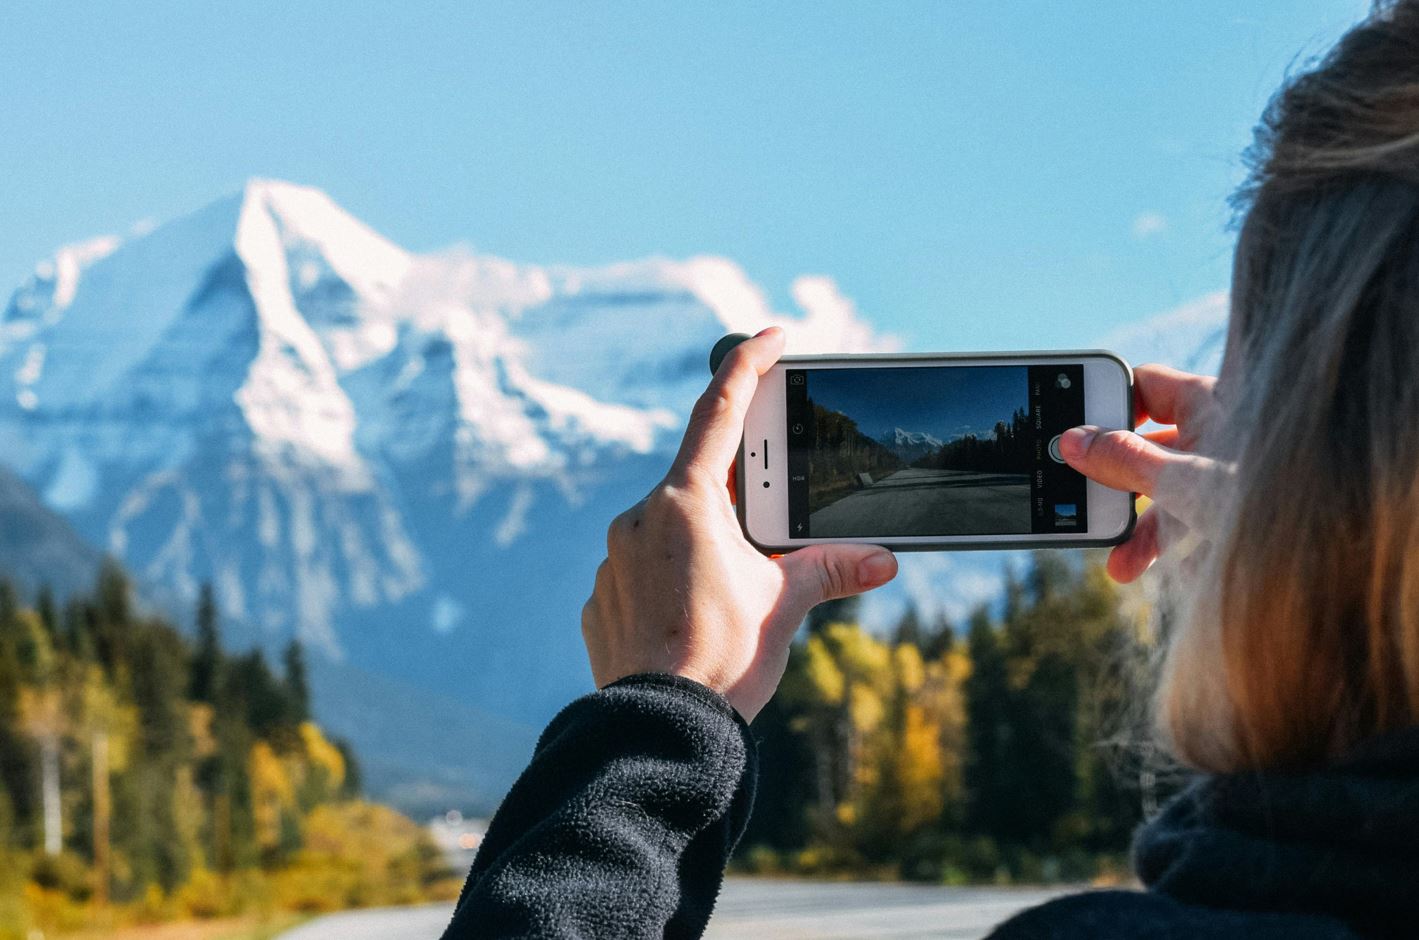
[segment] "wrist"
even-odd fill
[[[676,690],[680,693],[698,700],[745,726],[749,725],[747,720],[727,697],[699,680],[685,675],[661,672],[642,672],[625,676],[606,685],[604,689],[632,686],[649,686]]]

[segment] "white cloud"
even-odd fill
[[[1135,239],[1142,240],[1161,234],[1168,229],[1168,219],[1159,212],[1150,211],[1141,213],[1134,218],[1131,228],[1132,235]]]
[[[738,264],[722,257],[704,256],[681,262],[659,259],[639,263],[658,266],[661,280],[680,283],[712,309],[728,331],[753,333],[771,324],[784,327],[789,354],[893,352],[902,346],[898,337],[878,332],[875,326],[860,314],[854,302],[843,293],[834,279],[824,275],[805,274],[795,278],[789,290],[803,316],[774,311],[761,287],[752,281]]]
[[[853,301],[842,293],[834,279],[821,275],[804,275],[795,279],[791,286],[792,297],[805,314],[803,318],[788,318],[781,322],[789,333],[790,352],[890,352],[901,348],[900,339],[889,334],[878,333],[872,324],[861,317]]]
[[[1117,352],[1132,364],[1155,362],[1192,372],[1217,374],[1225,342],[1230,300],[1226,291],[1219,290],[1194,299],[1174,308],[1119,327],[1099,339],[1096,345]]]

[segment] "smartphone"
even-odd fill
[[[1112,490],[1089,480],[1065,464],[1059,452],[1060,435],[1068,428],[1087,423],[1107,429],[1132,428],[1132,373],[1124,359],[1106,351],[950,355],[849,355],[782,358],[761,380],[746,417],[745,436],[736,466],[737,510],[747,538],[765,553],[781,553],[817,543],[868,542],[900,550],[944,550],[1100,546],[1119,543],[1130,535],[1135,519],[1133,494]]]

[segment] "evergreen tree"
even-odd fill
[[[95,641],[95,610],[84,598],[75,597],[70,599],[64,604],[60,630],[60,645],[71,655],[81,662],[94,662],[97,657]]]
[[[57,637],[59,630],[58,611],[54,595],[48,583],[41,585],[37,596],[35,609],[41,623],[51,638]]]
[[[1074,570],[1064,556],[1049,552],[1034,553],[1022,594],[1002,626],[1002,639],[1011,673],[1017,678],[1009,703],[1013,745],[1006,756],[1008,770],[997,784],[1001,789],[1000,798],[1011,805],[1000,833],[1010,842],[1045,849],[1056,825],[1074,805],[1077,792],[1076,740],[1079,705],[1077,674],[1081,626],[1069,605],[1076,588]]]
[[[344,762],[345,772],[340,795],[347,799],[357,799],[363,794],[363,780],[361,768],[359,762],[351,744],[345,738],[336,738],[333,742],[340,754]]]
[[[142,667],[132,670],[131,693],[139,723],[133,774],[132,815],[125,829],[138,883],[155,883],[169,892],[186,879],[193,847],[187,844],[179,825],[176,798],[179,769],[189,760],[191,745],[184,692],[188,687],[187,654],[179,635],[163,625],[147,624],[130,627],[132,656]]]
[[[986,835],[994,835],[1008,828],[1011,808],[1002,789],[1010,761],[1010,750],[1014,746],[1006,659],[987,609],[977,608],[969,619],[967,644],[973,669],[965,685],[967,716],[964,775],[967,798],[966,821],[972,831]]]
[[[923,646],[925,638],[924,632],[918,609],[915,603],[909,601],[902,615],[898,621],[893,631],[893,642],[898,645],[908,644],[919,649]]]
[[[229,872],[255,864],[259,858],[256,840],[248,762],[253,746],[261,736],[253,727],[251,721],[252,677],[260,685],[262,675],[270,676],[259,653],[254,651],[236,659],[223,659],[220,664],[213,706],[213,725],[214,753],[199,772],[199,784],[211,800],[211,857],[217,871]],[[264,691],[256,689],[258,697]]]
[[[128,663],[128,632],[133,623],[131,604],[131,590],[127,576],[117,562],[110,558],[102,564],[92,611],[91,624],[95,651],[99,661],[112,677],[117,678]]]
[[[196,615],[196,645],[190,669],[190,696],[195,701],[210,703],[215,702],[222,654],[218,613],[212,588],[210,583],[204,583],[200,591]]]
[[[943,612],[938,616],[933,625],[926,630],[922,645],[922,652],[925,657],[932,660],[940,659],[955,648],[956,638],[955,628],[947,614]]]
[[[858,623],[861,600],[859,596],[824,601],[811,609],[806,620],[808,634],[819,634],[828,624],[839,623]]]
[[[288,715],[287,719],[290,724],[297,725],[310,719],[310,695],[308,675],[303,649],[298,640],[292,639],[283,652],[284,682],[288,704]]]
[[[36,756],[34,747],[21,728],[21,704],[22,686],[21,645],[18,600],[13,584],[0,577],[0,787],[8,794],[13,823],[10,832],[18,844],[31,844],[37,815],[38,797],[35,772]]]
[[[8,629],[14,622],[19,608],[17,592],[13,583],[7,579],[0,577],[0,629]]]
[[[228,702],[239,702],[245,723],[257,737],[268,740],[283,736],[289,741],[291,731],[289,698],[284,683],[274,675],[261,652],[255,649],[228,662],[223,681],[227,687]]]
[[[810,836],[807,809],[815,799],[815,759],[808,736],[797,720],[800,711],[792,704],[790,695],[777,695],[769,701],[754,720],[753,730],[755,739],[759,742],[759,769],[754,808],[744,838],[745,843],[763,845],[781,852],[802,847]],[[791,655],[785,680],[790,690],[802,685],[803,658],[799,642]]]

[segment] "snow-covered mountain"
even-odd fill
[[[411,492],[439,497],[460,517],[501,484],[517,486],[511,508],[488,534],[503,544],[521,533],[532,484],[545,483],[573,503],[617,458],[666,446],[703,379],[704,350],[725,331],[779,320],[740,269],[723,259],[653,260],[595,269],[546,269],[465,253],[419,258],[389,243],[314,189],[254,180],[241,193],[134,239],[106,238],[61,250],[15,293],[0,322],[0,447],[17,470],[100,544],[124,557],[144,575],[189,597],[203,579],[213,578],[228,612],[274,633],[292,630],[333,656],[345,647],[335,623],[347,606],[376,607],[431,589],[429,559],[411,533],[405,505]],[[794,289],[808,316],[791,321],[799,345],[868,347],[879,342],[826,281],[804,278]]]
[[[940,439],[926,432],[913,432],[897,427],[877,440],[904,461],[910,463],[922,457],[939,450],[943,443]]]
[[[273,645],[298,635],[314,650],[322,720],[362,748],[377,786],[458,801],[456,781],[477,779],[476,797],[493,799],[545,718],[590,685],[577,623],[613,515],[645,494],[663,472],[690,404],[705,384],[708,348],[725,332],[784,325],[792,352],[892,349],[825,277],[803,277],[791,285],[798,315],[779,313],[738,266],[722,258],[648,259],[593,268],[530,266],[461,249],[417,255],[389,242],[313,188],[255,179],[239,193],[140,234],[99,239],[60,249],[14,292],[0,317],[0,458],[93,546],[115,554],[172,606],[191,605],[202,582],[212,581],[237,641]],[[906,557],[898,584],[868,601],[870,615],[887,622],[910,596],[926,609],[958,616],[996,591],[1002,561],[998,554]],[[934,448],[940,440],[897,428],[891,446]]]
[[[801,315],[778,314],[738,266],[722,258],[654,259],[590,268],[526,266],[464,250],[420,256],[390,243],[315,189],[256,179],[237,194],[133,237],[105,237],[60,250],[15,291],[0,318],[0,455],[91,543],[122,558],[139,577],[182,605],[209,579],[242,640],[275,644],[294,634],[343,670],[363,670],[517,720],[537,722],[589,684],[577,632],[578,615],[612,515],[643,494],[662,473],[688,407],[705,383],[707,350],[722,333],[782,323],[796,351],[889,348],[826,278],[801,277],[791,289]]]

